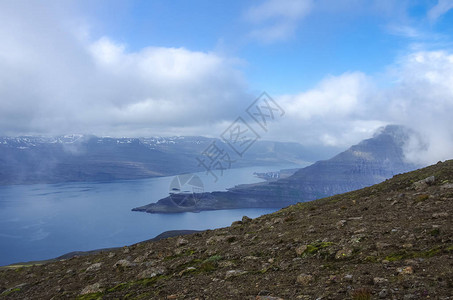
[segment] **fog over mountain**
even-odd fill
[[[417,134],[411,130],[401,126],[390,125],[379,130],[372,138],[364,140],[357,144],[327,160],[322,160],[299,170],[289,177],[270,182],[240,186],[233,188],[226,192],[216,192],[190,195],[186,193],[174,194],[153,203],[136,208],[133,210],[153,213],[165,213],[242,208],[259,208],[270,207],[281,208],[294,203],[314,200],[359,189],[379,183],[398,174],[417,169],[422,166],[408,162],[405,158],[403,150],[405,145]]]
[[[231,156],[231,163],[223,165],[224,169],[255,166],[288,165],[305,165],[316,160],[327,157],[332,154],[335,148],[321,152],[314,148],[305,147],[297,143],[287,143],[267,141],[257,141],[240,159],[228,152],[229,146],[219,139],[200,137],[162,137],[140,138],[122,138],[100,137],[85,135],[67,135],[55,137],[0,137],[0,185],[7,184],[22,184],[90,181],[94,182],[167,176],[190,172],[201,172],[206,170],[197,159],[214,143]]]
[[[176,46],[171,47],[149,44],[143,47],[130,47],[127,43],[95,30],[79,5],[74,2],[46,1],[47,5],[35,6],[23,1],[1,1],[0,6],[0,106],[0,136],[36,135],[60,135],[77,132],[101,136],[126,137],[190,135],[217,137],[241,114],[266,87],[255,88],[247,79],[244,59],[221,51],[197,50]],[[431,41],[415,29],[394,24],[388,28],[391,35],[411,34],[412,44],[376,73],[351,68],[342,72],[326,75],[315,84],[290,93],[268,91],[285,111],[285,118],[271,125],[264,139],[299,142],[307,146],[345,148],[369,136],[378,128],[387,124],[402,124],[419,132],[426,146],[406,148],[406,157],[415,163],[426,164],[449,158],[453,147],[453,88],[453,56],[442,35],[436,36],[437,50],[426,45]],[[257,27],[249,33],[252,39],[262,39],[265,32],[269,42],[284,40],[292,35],[299,22],[311,14],[320,11],[319,4],[304,4],[295,0],[292,11],[278,8],[273,1],[266,1],[261,5],[254,6],[245,12],[245,20]],[[359,4],[358,11],[374,10],[376,15],[396,18],[404,4],[373,4],[369,9]],[[449,10],[439,4],[429,11],[429,19],[434,23]],[[269,28],[264,25],[275,16],[282,26]],[[345,9],[351,5],[350,1],[342,1]],[[342,9],[340,3],[331,9]]]

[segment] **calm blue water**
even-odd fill
[[[141,212],[131,212],[132,208],[154,202],[168,195],[169,185],[174,176],[158,178],[104,183],[77,183],[24,185],[0,187],[0,266],[21,261],[39,260],[53,258],[72,251],[87,250],[128,245],[154,237],[164,231],[179,229],[210,229],[228,226],[234,221],[246,215],[252,218],[275,211],[275,209],[244,209],[175,214],[149,214]],[[282,168],[295,166],[282,166],[278,167],[257,167],[227,170],[216,184],[212,178],[202,173],[197,173],[203,181],[206,191],[222,190],[243,183],[254,183],[263,181],[253,176],[253,172],[275,171]]]

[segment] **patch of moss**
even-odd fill
[[[112,288],[108,289],[107,292],[110,293],[120,291],[125,289],[131,286],[132,285],[134,284],[132,283],[121,283],[117,285]]]
[[[150,278],[143,279],[138,281],[134,282],[134,284],[138,284],[146,286],[154,285],[156,282],[167,279],[171,278],[171,276],[165,275],[160,275]]]
[[[76,299],[79,300],[97,300],[102,299],[103,295],[101,292],[96,292],[98,293],[92,293],[78,296]]]
[[[401,251],[393,253],[385,257],[386,260],[391,261],[398,261],[406,259],[419,258],[427,258],[432,257],[440,253],[442,249],[442,248],[438,246],[426,251],[420,251],[416,252],[414,251],[410,252],[406,251]]]
[[[302,255],[304,256],[309,255],[313,255],[320,251],[322,249],[330,247],[330,246],[334,244],[331,242],[315,242],[315,243],[307,245],[307,249],[304,251]]]
[[[379,261],[378,258],[379,257],[373,256],[368,256],[363,259],[367,262],[376,263]]]
[[[420,194],[422,195],[418,195],[415,200],[416,203],[421,202],[426,200],[429,199],[429,195],[425,194]]]
[[[1,296],[7,296],[13,293],[18,292],[22,289],[19,288],[16,288],[12,289],[6,292],[4,292],[1,294],[0,295]]]

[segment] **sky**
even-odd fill
[[[265,91],[285,113],[259,134],[265,140],[292,141],[311,146],[344,148],[372,135],[377,129],[388,124],[402,124],[419,132],[427,146],[421,151],[407,147],[407,157],[425,164],[453,157],[453,0],[241,0],[223,1],[201,0],[179,1],[173,0],[127,1],[115,0],[44,1],[0,0],[0,136],[51,135],[82,133],[103,136],[149,136],[198,135],[218,137],[240,116],[247,122],[247,108]]]

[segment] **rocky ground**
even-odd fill
[[[115,250],[39,265],[3,268],[0,272],[0,299],[269,299],[453,299],[453,161],[447,161],[421,170],[397,176],[380,184],[360,190],[311,202],[297,204],[253,220],[246,217],[229,227],[151,242],[145,242]]]

